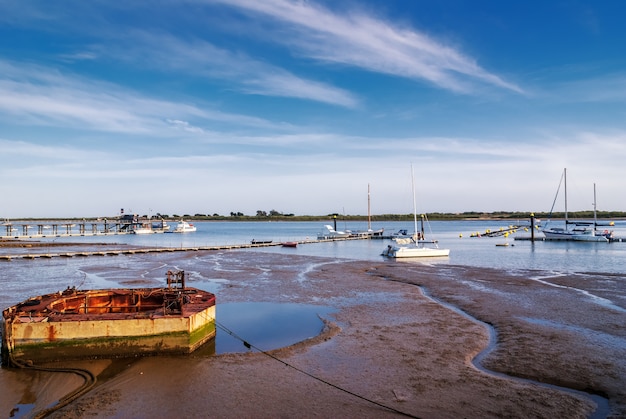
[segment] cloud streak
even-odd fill
[[[274,36],[274,40],[294,47],[299,53],[320,61],[353,66],[369,71],[418,80],[424,80],[438,87],[456,92],[469,93],[475,90],[475,83],[485,84],[517,93],[524,93],[520,87],[497,76],[483,69],[472,59],[460,52],[414,29],[397,27],[389,23],[358,12],[342,15],[337,14],[323,7],[310,2],[279,0],[258,1],[254,0],[208,0],[209,3],[221,3],[289,24],[293,36],[284,36],[285,27],[280,29],[281,33]]]
[[[167,137],[167,128],[172,125],[169,121],[179,121],[185,118],[193,119],[198,124],[205,124],[211,121],[231,125],[268,128],[282,130],[289,127],[284,124],[276,124],[261,118],[229,113],[179,102],[155,99],[114,84],[93,80],[84,80],[80,77],[72,74],[66,76],[51,68],[14,63],[0,60],[0,112],[14,121],[16,116],[25,124],[53,126],[130,134],[148,134]],[[200,127],[186,130],[199,132]]]
[[[119,61],[127,61],[143,66],[149,65],[154,69],[229,81],[233,89],[249,94],[284,97],[315,101],[354,109],[359,103],[357,96],[343,89],[321,82],[300,77],[287,70],[260,60],[255,59],[240,51],[234,52],[218,47],[207,41],[196,38],[184,40],[165,33],[151,33],[144,31],[129,31],[123,39],[118,39],[116,44],[108,45],[106,49],[100,50],[97,54],[113,56]],[[89,57],[93,54],[84,53]]]

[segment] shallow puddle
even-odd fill
[[[244,303],[233,303],[217,304],[216,309],[216,329],[215,354],[245,352],[257,349],[267,351],[285,347],[318,335],[322,331],[324,324],[320,318],[335,310],[324,306],[288,303],[246,302]],[[249,343],[254,348],[248,348],[242,341]],[[228,331],[232,332],[232,336]]]

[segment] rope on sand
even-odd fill
[[[322,383],[348,394],[398,414],[415,419],[419,419],[419,417],[399,410],[367,398],[351,391],[338,386],[327,381],[286,362],[267,352],[259,348],[240,337],[223,325],[216,321],[215,322],[216,326],[233,337],[242,342],[245,347],[249,349],[252,348],[265,355],[281,363],[286,366],[299,372]]]
[[[45,417],[67,405],[89,391],[95,386],[97,379],[91,372],[85,369],[77,368],[62,367],[57,368],[51,367],[43,367],[34,365],[28,362],[23,362],[15,360],[12,355],[9,355],[9,365],[13,367],[27,369],[49,372],[73,373],[82,377],[84,381],[82,385],[58,400],[58,403],[51,407],[43,410],[33,416],[34,419],[41,419]]]

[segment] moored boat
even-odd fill
[[[178,233],[185,233],[194,232],[198,229],[194,225],[185,221],[181,220],[177,225],[173,232]]]
[[[334,229],[332,225],[325,225],[323,230],[318,235],[318,239],[321,240],[329,239],[348,238],[351,236],[351,233],[346,231],[338,231]]]
[[[430,257],[445,257],[449,256],[450,249],[441,249],[437,247],[425,247],[421,245],[409,246],[393,246],[389,245],[383,252],[383,256],[394,258],[407,258]]]
[[[263,240],[252,239],[251,242],[251,244],[256,245],[271,244],[272,242],[272,240]]]
[[[358,230],[354,231],[350,230],[346,230],[350,237],[363,238],[382,237],[384,234],[384,228],[379,229],[377,230],[373,230],[371,224],[371,201],[370,186],[368,183],[368,226],[367,230]]]
[[[350,230],[346,230],[350,237],[367,238],[378,237],[382,237],[384,233],[384,229],[382,227],[381,229],[375,230],[369,229],[364,231],[356,230],[357,231]]]
[[[597,242],[609,242],[609,238],[606,237],[602,235],[599,235],[595,234],[595,231],[588,231],[590,232],[585,232],[582,234],[574,234],[571,236],[571,240],[574,241]]]
[[[425,214],[421,214],[421,229],[418,233],[415,189],[413,169],[411,165],[411,175],[413,194],[414,231],[413,237],[408,238],[394,238],[396,245],[389,245],[382,251],[382,256],[393,258],[400,258],[445,257],[449,256],[450,249],[439,248],[436,240],[426,240],[424,232],[424,222],[426,218]]]
[[[133,224],[131,229],[131,233],[136,234],[150,234],[154,233],[154,232],[150,223],[142,223],[140,224]]]
[[[152,222],[151,226],[154,231],[160,233],[165,232],[170,230],[170,227],[166,220],[159,220],[161,221]]]
[[[601,233],[596,230],[599,225],[596,216],[596,187],[594,182],[594,197],[593,208],[594,218],[593,222],[589,221],[570,221],[568,217],[567,202],[567,170],[563,169],[562,180],[564,187],[564,227],[549,227],[550,218],[542,230],[547,240],[561,240],[572,241],[595,242],[609,242],[612,235],[611,231],[605,230]],[[560,187],[560,183],[557,190],[557,197]]]
[[[2,363],[6,365],[26,361],[41,362],[70,359],[102,357],[127,357],[165,353],[189,353],[215,337],[215,295],[206,291],[185,286],[185,275],[183,271],[167,271],[167,287],[156,288],[79,290],[74,287],[55,293],[30,298],[3,311],[2,322]]]

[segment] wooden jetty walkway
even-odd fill
[[[135,231],[140,228],[148,228],[152,230],[152,233],[160,233],[169,232],[169,226],[166,220],[139,217],[135,214],[128,214],[112,219],[85,220],[79,221],[73,220],[41,222],[12,222],[7,220],[0,224],[0,239],[16,238],[14,239],[85,236],[114,235],[135,234]]]
[[[0,261],[10,261],[16,259],[45,259],[63,257],[67,258],[76,257],[103,256],[130,255],[137,254],[198,251],[208,251],[231,250],[268,247],[282,246],[283,242],[258,242],[256,243],[248,243],[228,245],[215,245],[184,247],[137,247],[121,249],[73,251],[59,252],[51,252],[49,247],[43,245],[39,248],[49,250],[46,252],[24,252],[25,249],[32,250],[36,248],[30,247],[20,247],[21,253],[0,254]],[[338,241],[359,240],[369,239],[366,237],[343,237],[341,238],[317,239],[318,240],[310,239],[299,241],[292,241],[289,243],[300,245],[304,244],[325,243]],[[75,246],[90,247],[89,243],[82,243]]]

